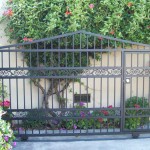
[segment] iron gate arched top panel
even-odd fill
[[[41,39],[32,41],[33,42],[28,42],[15,44],[4,46],[0,46],[0,49],[10,48],[13,47],[17,47],[29,45],[37,43],[46,42],[50,41],[64,38],[68,38],[70,37],[72,38],[76,36],[74,35],[81,35],[79,36],[83,35],[87,37],[94,37],[99,39],[100,41],[105,39],[110,41],[114,41],[115,43],[113,44],[117,44],[117,42],[124,45],[122,45],[125,49],[125,47],[127,43],[128,47],[133,46],[131,45],[141,46],[145,47],[150,48],[150,45],[148,44],[144,44],[136,42],[120,39],[112,37],[106,36],[99,34],[88,32],[84,30],[79,30],[79,31],[68,33],[60,35],[55,36],[48,38]]]

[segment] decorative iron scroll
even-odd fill
[[[131,69],[126,69],[125,74],[128,76],[150,76],[150,67],[149,69],[145,68],[129,68]]]
[[[9,76],[27,76],[28,74],[29,73],[25,70],[0,70],[0,77]]]
[[[63,77],[69,76],[67,77],[72,76],[117,76],[122,75],[122,69],[118,68],[110,68],[106,69],[108,68],[102,69],[83,69],[85,70],[77,69],[69,69],[65,68],[67,69],[57,69],[59,70],[54,69],[44,70],[45,69],[41,70],[20,70],[22,69],[18,70],[0,70],[0,77],[41,77],[39,76],[44,77],[44,76],[49,77],[57,77],[61,76],[61,77],[65,76]]]
[[[82,75],[97,75],[110,76],[115,75],[113,76],[120,75],[122,74],[122,69],[118,68],[120,69],[115,68],[117,69],[111,69],[107,68],[109,69],[87,69],[83,70]]]

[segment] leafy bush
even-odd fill
[[[69,130],[76,129],[89,129],[110,128],[120,128],[120,119],[118,118],[114,118],[112,117],[119,116],[120,116],[120,111],[118,110],[113,110],[113,108],[111,104],[106,110],[105,108],[100,110],[92,110],[86,109],[85,105],[83,102],[79,102],[81,103],[78,103],[73,111],[55,112],[58,119],[48,119],[46,121],[45,117],[47,116],[47,113],[36,109],[28,113],[27,117],[26,115],[26,120],[23,121],[23,127],[27,129],[30,128],[34,129],[38,128],[44,128],[48,126],[52,129],[65,129]],[[130,98],[126,100],[125,107],[128,108],[134,108],[131,110],[126,109],[125,115],[131,118],[125,118],[125,128],[127,129],[131,129],[133,130],[148,123],[149,119],[148,117],[140,117],[140,115],[146,115],[150,114],[150,111],[146,109],[144,110],[138,108],[148,108],[149,104],[146,98],[142,97],[137,97],[135,96]],[[61,117],[65,118],[67,119],[61,119]],[[136,117],[131,117],[133,116],[138,116]],[[48,120],[49,120],[50,123],[48,123]]]
[[[31,129],[42,128],[46,123],[46,119],[43,119],[46,117],[44,112],[37,109],[33,109],[32,111],[29,111],[25,117],[25,121],[24,119],[22,123],[23,128],[27,129]]]
[[[24,120],[23,121],[22,127],[26,129],[44,129],[45,127],[51,129],[65,129],[69,130],[76,129],[89,129],[110,128],[119,127],[120,125],[120,120],[113,117],[113,116],[117,115],[116,112],[116,110],[112,110],[113,107],[111,106],[108,107],[108,110],[99,110],[91,111],[87,109],[86,108],[84,103],[82,102],[81,102],[76,105],[75,110],[71,111],[57,111],[55,112],[56,118],[54,118],[51,116],[45,111],[36,109],[33,110],[28,112]],[[106,118],[108,116],[112,117],[113,118]],[[64,119],[60,118],[62,117],[66,119]],[[48,117],[47,119],[44,117]],[[51,117],[53,118],[48,118]]]
[[[2,115],[4,115],[4,112],[0,106],[0,150],[11,150],[13,146],[16,146],[16,142],[13,142],[13,141],[15,138],[13,132],[10,127],[10,124],[3,120],[2,119]]]
[[[125,39],[135,41],[137,42],[150,43],[150,38],[149,36],[150,32],[150,25],[149,14],[150,2],[145,0],[135,1],[123,0],[125,1],[115,0],[105,0],[101,1],[93,0],[83,0],[85,1],[77,0],[52,0],[50,1],[46,0],[38,1],[32,0],[28,1],[18,0],[8,0],[8,8],[3,14],[2,20],[7,20],[7,26],[5,31],[11,40],[15,39],[19,42],[28,41],[30,42],[34,39],[38,39],[73,31],[84,29],[88,31]]]
[[[148,115],[150,113],[149,110],[144,110],[144,109],[142,110],[142,108],[148,108],[149,104],[147,99],[144,97],[140,97],[134,96],[129,98],[128,98],[125,103],[125,107],[128,108],[134,108],[134,110],[126,110],[125,114],[126,116],[130,116],[131,118],[126,118],[125,121],[125,128],[130,129],[137,129],[139,127],[144,125],[148,123],[149,119],[148,117],[141,117],[139,116],[141,115]],[[133,116],[138,116],[140,117],[136,117],[132,117]],[[140,107],[141,109],[139,109]]]

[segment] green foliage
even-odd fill
[[[33,109],[33,110],[28,112],[26,116],[26,119],[22,121],[23,128],[28,129],[36,129],[39,128],[37,129],[44,127],[45,123],[46,125],[46,121],[45,117],[46,113],[37,109]]]
[[[113,118],[116,116],[120,116],[120,111],[118,110],[114,110],[112,106],[108,106],[108,108],[105,108],[100,110],[98,109],[93,111],[86,108],[84,103],[82,102],[81,102],[75,106],[76,109],[72,111],[62,112],[55,112],[56,117],[58,118],[49,119],[45,119],[45,117],[49,117],[47,113],[41,110],[42,111],[40,111],[36,109],[28,113],[26,117],[26,120],[23,121],[23,127],[27,129],[35,129],[44,128],[49,126],[50,129],[65,129],[69,130],[76,129],[96,129],[103,128],[101,129],[108,128],[120,128],[120,119],[118,118]],[[126,110],[125,115],[130,117],[125,119],[125,128],[127,129],[134,130],[141,126],[145,125],[148,123],[149,119],[148,117],[139,117],[142,115],[146,115],[150,114],[150,113],[148,109],[139,109],[142,108],[148,108],[149,104],[146,98],[142,97],[137,97],[135,96],[128,99],[127,100],[125,104]],[[131,110],[127,109],[128,108],[134,108]],[[62,116],[65,119],[61,119]],[[138,116],[136,117],[132,117],[133,116]]]
[[[112,110],[111,108],[113,107],[108,107],[108,110],[96,110],[94,111],[86,109],[83,102],[80,102],[80,103],[76,105],[75,110],[71,111],[63,112],[65,111],[59,112],[61,111],[55,112],[56,119],[55,117],[51,118],[51,117],[52,116],[42,109],[41,110],[35,109],[33,111],[29,111],[26,116],[22,123],[22,127],[26,129],[45,129],[45,127],[48,129],[63,129],[67,130],[78,129],[91,129],[108,128],[112,128],[119,127],[120,123],[120,120],[116,118],[113,118],[116,114],[116,110]],[[110,117],[112,116],[112,118],[106,118],[109,116]],[[46,116],[47,118],[47,119],[45,118]],[[63,119],[61,118],[62,116],[63,118]]]
[[[143,109],[140,110],[139,108],[148,108],[149,104],[147,99],[144,97],[140,97],[134,96],[129,98],[128,98],[125,103],[125,107],[128,108],[132,108],[135,110],[126,110],[125,114],[126,116],[130,116],[130,118],[126,118],[125,121],[125,128],[128,129],[133,129],[131,130],[137,129],[137,128],[146,124],[149,122],[149,118],[147,117],[141,117],[139,116],[141,115],[148,115],[150,113],[148,109],[146,110],[147,109],[143,110],[145,109],[141,110]],[[132,117],[133,116],[138,116],[140,117]]]
[[[1,116],[2,118],[2,114],[3,116],[5,112],[3,111],[1,107],[0,108],[0,150],[8,150],[12,149],[13,145],[16,145],[15,141],[13,144],[13,140],[15,139],[13,132],[10,127],[10,124],[3,120],[2,120]]]
[[[7,20],[6,32],[12,41],[14,39],[21,43],[24,37],[32,38],[37,39],[43,38],[65,33],[79,30],[84,29],[88,31],[116,37],[134,41],[146,43],[150,44],[150,18],[149,14],[150,2],[145,0],[138,0],[134,1],[124,0],[123,1],[117,0],[105,0],[101,1],[93,0],[83,0],[85,1],[77,0],[44,0],[40,1],[34,0],[27,1],[19,0],[13,0],[12,2],[8,2],[8,8],[12,8],[12,13],[3,16],[2,20]],[[88,7],[90,4],[94,4],[93,8]]]

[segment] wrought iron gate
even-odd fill
[[[145,132],[150,131],[149,127],[149,123],[150,81],[149,77],[150,45],[148,45],[132,42],[83,31],[77,31],[77,32],[60,35],[55,37],[38,40],[31,42],[0,47],[0,80],[1,78],[0,88],[1,104],[8,113],[2,117],[11,123],[11,124],[16,136],[44,136],[79,135],[114,134],[138,132]],[[10,108],[3,106],[6,99],[8,104],[10,104]]]
[[[130,131],[138,131],[145,132],[149,131],[150,126],[149,125],[149,117],[150,111],[149,107],[150,99],[150,65],[150,51],[146,50],[141,50],[139,51],[127,51],[123,52],[124,58],[124,81],[123,79],[124,84],[124,88],[123,92],[124,96],[124,116],[123,115],[124,132],[129,131],[125,128],[127,128],[130,126]],[[128,99],[129,103],[128,104],[125,100]],[[130,107],[125,106],[130,104]],[[127,124],[128,121],[128,126]]]

